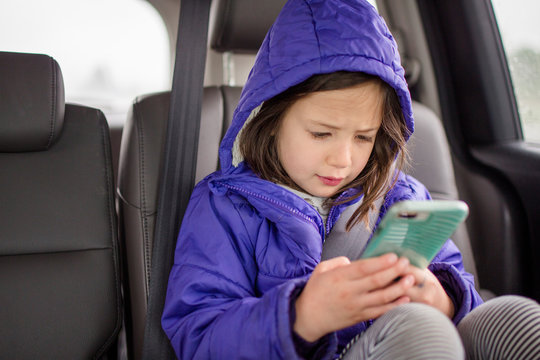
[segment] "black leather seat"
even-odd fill
[[[136,99],[124,127],[120,155],[117,193],[118,197],[118,209],[121,237],[124,243],[127,280],[126,285],[126,331],[129,352],[138,360],[141,354],[148,297],[154,230],[156,216],[160,165],[163,159],[163,150],[170,98],[170,91],[140,97]],[[206,87],[204,91],[196,175],[196,182],[218,168],[218,149],[220,141],[232,118],[232,114],[240,95],[241,87]]]
[[[58,64],[50,56],[18,53],[0,53],[0,335],[0,357],[6,359],[66,359],[109,358],[116,350],[115,343],[121,324],[121,289],[117,243],[117,225],[114,207],[114,191],[108,128],[103,114],[98,110],[86,107],[65,104],[62,76]]]

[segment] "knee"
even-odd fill
[[[391,319],[391,326],[386,327],[386,330],[402,345],[399,349],[407,349],[413,353],[402,353],[407,356],[400,358],[421,359],[427,358],[450,359],[460,359],[464,357],[464,352],[460,337],[455,326],[448,317],[438,310],[428,305],[417,303],[410,303],[396,307],[382,316]],[[426,344],[429,344],[429,352],[425,352]],[[381,335],[386,331],[383,330]]]
[[[532,299],[523,296],[515,295],[502,295],[504,296],[499,296],[491,299],[480,306],[479,308],[496,308],[508,306],[510,304],[511,307],[523,307],[533,309],[540,307],[538,303]]]
[[[408,303],[395,308],[384,315],[393,318],[396,323],[402,323],[402,325],[409,324],[414,324],[415,329],[420,332],[425,330],[423,329],[435,326],[443,328],[447,328],[454,329],[454,327],[450,320],[443,313],[431,306],[419,303]]]
[[[344,358],[349,359],[357,358],[378,359],[446,359],[456,360],[464,358],[464,353],[460,338],[454,325],[443,313],[430,306],[417,303],[409,303],[397,307],[387,312],[382,316],[361,336],[357,342],[351,345]]]
[[[510,321],[521,321],[522,318],[537,319],[540,315],[540,305],[535,301],[525,297],[514,295],[506,295],[494,298],[476,308],[463,319],[458,326],[458,328],[469,328],[475,323],[481,322],[484,324],[506,323]]]
[[[463,319],[458,326],[460,332],[465,331],[470,332],[480,327],[496,326],[498,324],[503,324],[530,319],[533,320],[540,316],[540,305],[533,300],[521,296],[513,295],[507,295],[494,298],[476,308]]]
[[[458,331],[448,317],[438,310],[428,305],[417,303],[410,303],[399,306],[388,312],[384,315],[392,319],[393,324],[404,333],[405,337],[414,336],[418,338],[426,338],[439,339],[443,338],[457,345],[460,343]]]
[[[532,299],[513,295],[508,295],[492,299],[476,308],[459,323],[458,328],[466,350],[470,358],[489,358],[493,356],[503,358],[528,358],[523,356],[530,350],[530,345],[540,343],[540,305]]]

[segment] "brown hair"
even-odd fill
[[[407,152],[405,148],[406,139],[410,133],[406,125],[397,94],[393,88],[378,77],[358,72],[350,72],[340,71],[334,73],[315,75],[264,102],[258,114],[245,126],[240,135],[240,150],[245,160],[254,172],[264,179],[301,190],[292,180],[281,165],[278,155],[276,137],[283,117],[292,104],[301,98],[313,92],[343,89],[369,82],[377,82],[382,87],[383,109],[382,122],[377,134],[373,150],[366,165],[358,177],[343,188],[330,201],[332,205],[347,202],[364,194],[363,202],[347,222],[347,232],[356,224],[362,221],[368,226],[368,213],[377,199],[385,195],[388,190],[396,181],[395,173],[391,174],[393,170],[392,162],[396,159],[396,170],[402,169],[407,161]],[[363,192],[336,202],[337,195],[345,190],[362,186]]]

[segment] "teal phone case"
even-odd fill
[[[399,256],[406,256],[412,264],[420,268],[425,268],[431,261],[446,241],[453,233],[457,227],[468,215],[468,205],[462,201],[440,200],[418,201],[407,200],[395,204],[388,210],[361,257],[362,258],[374,257],[391,252],[395,253]]]

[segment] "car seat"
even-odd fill
[[[125,251],[126,281],[125,285],[126,299],[126,310],[129,315],[126,319],[128,348],[138,360],[141,354],[148,297],[154,230],[156,217],[160,166],[163,159],[163,151],[170,99],[170,92],[163,92],[139,97],[135,100],[124,128],[120,152],[117,194],[121,236]],[[220,141],[232,118],[232,114],[240,95],[241,87],[213,86],[204,89],[199,142],[197,157],[196,182],[216,170],[218,165],[218,149]]]
[[[0,357],[8,359],[59,359],[112,358],[116,350],[115,343],[121,324],[121,297],[116,216],[114,210],[114,191],[108,128],[103,114],[96,109],[64,103],[64,88],[61,71],[56,61],[45,55],[0,52],[0,284],[2,291],[0,298]]]

